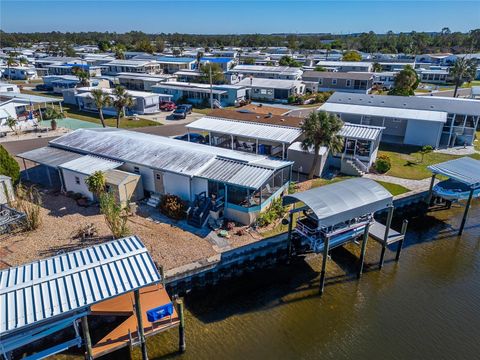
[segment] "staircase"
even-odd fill
[[[187,223],[200,229],[206,222],[209,215],[209,211],[211,207],[211,203],[210,198],[206,197],[206,192],[202,192],[199,194],[195,195],[195,199],[191,207],[187,211]]]
[[[346,159],[342,159],[341,164],[341,172],[346,175],[355,176],[363,176],[368,170],[366,166],[359,160],[355,158],[349,159],[344,158]]]
[[[219,100],[215,99],[213,101],[213,107],[216,108],[221,109],[223,108]]]
[[[147,200],[146,204],[149,206],[156,208],[158,208],[159,205],[161,201],[160,196],[159,194],[152,194],[148,200]]]

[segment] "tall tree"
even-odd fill
[[[390,90],[388,94],[391,95],[409,96],[414,94],[415,89],[418,87],[419,82],[419,78],[415,70],[409,65],[408,65],[395,76],[394,87]]]
[[[83,69],[82,67],[77,66],[72,68],[72,73],[76,76],[77,76],[79,80],[79,84],[84,87],[89,85],[90,74],[88,68],[87,69]]]
[[[11,79],[10,67],[15,66],[16,64],[16,62],[13,56],[11,54],[7,59],[7,66],[9,78],[10,81]]]
[[[201,69],[200,68],[201,59],[203,58],[204,54],[203,52],[199,51],[198,51],[196,55],[196,65],[197,69]]]
[[[16,183],[20,178],[20,170],[19,165],[17,162],[9,153],[4,147],[0,145],[0,174],[8,176],[12,179],[12,182]]]
[[[119,128],[120,126],[120,121],[121,117],[125,116],[125,109],[134,105],[134,101],[131,95],[127,91],[123,86],[117,85],[113,91],[114,100],[113,101],[113,105],[115,108],[117,113],[116,122],[116,127]]]
[[[466,59],[466,57],[462,57],[457,59],[453,66],[450,69],[450,75],[453,79],[455,86],[453,97],[457,97],[458,89],[464,82],[471,82],[475,78],[476,72],[476,63],[471,59]]]
[[[210,72],[211,70],[212,82],[214,84],[220,84],[225,82],[225,77],[222,69],[220,65],[216,63],[206,63],[200,66],[200,71],[202,75],[200,79],[200,82],[205,83],[210,83]]]
[[[93,89],[90,94],[95,103],[96,106],[99,112],[99,116],[103,127],[105,128],[106,126],[103,113],[103,108],[109,106],[111,103],[111,98],[108,93],[105,92],[101,89]]]
[[[362,60],[362,56],[356,51],[348,51],[344,53],[342,59],[344,61],[350,61],[359,62]]]
[[[314,159],[308,175],[308,179],[312,179],[319,160],[319,152],[321,147],[324,146],[328,148],[333,154],[341,151],[343,144],[343,138],[338,134],[343,126],[343,122],[337,115],[328,113],[323,111],[318,112],[314,111],[304,120],[301,128],[304,139],[301,144],[303,151],[309,151],[312,147],[314,151]]]

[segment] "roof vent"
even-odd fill
[[[259,119],[261,117],[258,115],[256,115],[256,118]]]

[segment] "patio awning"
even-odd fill
[[[480,161],[469,157],[463,157],[457,159],[451,160],[441,163],[429,166],[428,169],[433,172],[431,173],[444,175],[452,179],[456,180],[469,186],[474,189],[480,187]]]
[[[393,195],[382,186],[373,180],[362,178],[355,178],[323,186],[298,193],[288,195],[283,198],[283,205],[287,205],[299,202],[303,202],[307,207],[311,209],[319,221],[319,225],[324,226],[332,226],[354,218],[376,212],[393,204]]]
[[[69,151],[48,146],[39,148],[15,155],[19,158],[31,161],[35,163],[51,167],[56,168],[60,165],[79,158],[83,157],[84,155]]]

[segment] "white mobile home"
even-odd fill
[[[305,92],[305,85],[302,81],[296,80],[265,79],[262,78],[247,78],[237,83],[237,85],[249,87],[250,91],[251,100],[281,102],[287,102],[289,97],[297,95],[303,95]]]

